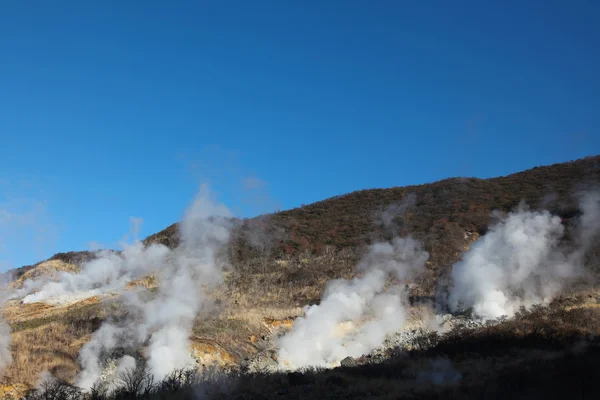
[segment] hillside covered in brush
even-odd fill
[[[246,260],[256,256],[264,256],[266,250],[269,256],[277,257],[304,252],[318,254],[331,249],[358,248],[374,241],[388,238],[394,235],[413,235],[431,249],[453,248],[452,240],[460,242],[465,232],[484,233],[491,219],[491,213],[495,210],[507,212],[515,208],[522,201],[534,209],[544,208],[568,220],[579,213],[573,194],[600,185],[600,156],[591,156],[580,160],[539,167],[506,176],[487,179],[471,178],[450,178],[428,184],[382,189],[366,189],[334,197],[298,208],[236,221],[237,227],[232,251],[235,261]],[[177,222],[165,229],[149,236],[143,241],[147,244],[160,243],[174,249],[179,242]],[[88,251],[73,251],[54,255],[50,258],[79,263],[93,258],[93,253]],[[394,218],[394,206],[406,207],[407,211],[402,217]],[[23,266],[12,271],[18,276],[33,266]],[[387,210],[392,218],[387,225],[380,217]]]
[[[362,190],[289,210],[242,220],[227,220],[231,233],[223,249],[223,280],[206,292],[211,304],[191,323],[190,349],[200,366],[215,364],[231,372],[250,371],[261,376],[243,374],[239,379],[241,390],[249,390],[258,381],[281,389],[288,381],[299,387],[289,396],[302,399],[307,384],[314,389],[346,386],[358,373],[370,392],[378,392],[378,382],[396,389],[394,370],[400,364],[411,378],[401,384],[403,390],[412,390],[412,376],[443,355],[449,357],[463,375],[475,377],[480,371],[472,363],[482,361],[486,369],[485,379],[496,379],[490,365],[510,368],[516,361],[491,350],[495,345],[507,354],[516,349],[537,349],[539,345],[561,355],[563,348],[600,333],[600,295],[595,285],[600,257],[599,237],[585,246],[585,274],[562,294],[553,293],[548,308],[521,309],[513,319],[500,319],[494,326],[470,322],[460,315],[450,315],[448,305],[434,304],[453,268],[494,223],[516,210],[547,210],[559,220],[543,217],[566,231],[557,244],[567,256],[578,244],[578,234],[584,225],[580,194],[595,192],[600,186],[600,155],[490,179],[454,178],[416,186]],[[142,291],[141,303],[177,295],[176,280],[161,281],[161,271],[145,271],[99,291],[106,279],[62,295],[35,298],[40,287],[54,290],[59,280],[63,292],[83,269],[106,267],[92,262],[126,253],[112,250],[103,253],[84,251],[59,253],[45,261],[11,271],[13,291],[28,290],[26,296],[10,298],[4,305],[4,315],[11,328],[13,362],[5,368],[5,382],[31,389],[45,370],[66,382],[73,382],[81,368],[81,350],[102,326],[132,318],[121,294]],[[403,332],[382,349],[347,362],[341,372],[311,372],[301,377],[281,371],[280,339],[282,332],[289,332],[297,318],[305,315],[306,306],[327,303],[327,290],[333,280],[347,279],[349,286],[360,284],[369,271],[356,267],[370,258],[375,243],[391,244],[413,252],[412,264],[423,263],[423,273],[413,276],[385,276],[382,287],[407,288],[410,299],[402,312]],[[178,222],[142,241],[139,254],[156,244],[165,245],[175,257],[182,244]],[[121,347],[102,356],[114,364],[116,356],[142,357],[143,351]],[[359,329],[368,313],[348,322],[338,321],[339,336]],[[536,361],[534,351],[518,362],[526,368]],[[432,321],[440,325],[434,333],[416,334],[430,328]],[[553,358],[551,369],[572,361]],[[476,394],[485,389],[485,380],[476,381]],[[587,216],[587,223],[597,221],[597,215]],[[408,358],[398,356],[400,350],[409,352]],[[364,388],[352,393],[359,399]],[[379,372],[386,376],[381,380],[374,379]],[[514,291],[517,295],[527,288],[518,287]],[[369,266],[376,269],[378,257]],[[50,284],[34,286],[46,279]],[[165,262],[161,268],[174,266]],[[269,371],[277,374],[260,375]]]
[[[451,178],[428,184],[384,189],[367,189],[331,198],[298,208],[242,220],[235,219],[229,247],[229,259],[238,273],[260,274],[262,280],[266,271],[277,276],[277,282],[270,283],[313,286],[322,280],[346,275],[369,243],[410,235],[419,241],[430,254],[428,273],[421,281],[422,294],[431,295],[438,277],[457,261],[472,242],[485,233],[493,219],[493,212],[508,212],[518,207],[521,202],[534,209],[546,209],[559,216],[567,223],[579,214],[576,193],[600,187],[600,156],[591,156],[579,160],[535,168],[503,177],[487,179],[469,178]],[[147,245],[158,242],[174,249],[179,243],[178,222],[148,237],[143,242]],[[340,262],[328,266],[308,262],[301,270],[287,271],[285,276],[279,276],[282,262],[305,260],[309,257],[317,260],[337,253]],[[57,260],[78,265],[94,258],[94,253],[89,251],[71,251],[54,255],[48,260]],[[25,266],[8,272],[14,280],[35,266]],[[597,260],[600,255],[599,249],[590,256]],[[249,278],[245,277],[237,281],[243,285]]]
[[[294,209],[237,221],[230,247],[231,260],[235,265],[262,263],[267,260],[295,257],[301,254],[319,255],[329,252],[348,250],[356,253],[370,243],[398,236],[411,235],[421,242],[431,255],[430,265],[435,271],[446,268],[456,261],[465,249],[465,245],[486,232],[494,211],[509,212],[523,202],[533,209],[544,208],[568,221],[579,214],[575,193],[600,186],[600,156],[592,156],[580,160],[535,168],[503,177],[487,179],[469,178],[451,178],[428,184],[384,189],[366,189],[335,197]],[[178,244],[178,224],[176,223],[146,238],[144,244],[160,243],[174,249]],[[59,253],[51,258],[79,264],[93,258],[93,252],[79,252]],[[13,271],[17,277],[33,266],[26,266]]]

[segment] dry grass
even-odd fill
[[[90,336],[114,310],[111,304],[102,303],[99,297],[91,297],[75,304],[53,306],[42,303],[20,304],[12,302],[5,307],[4,314],[11,327],[11,351],[14,361],[4,370],[5,381],[29,385],[34,385],[38,379],[41,372],[48,371],[63,379],[71,379],[78,371],[77,355],[81,347],[88,341]]]
[[[307,298],[318,299],[327,281],[331,278],[332,270],[325,267],[346,262],[350,273],[353,263],[342,258],[305,256],[301,258],[286,260],[277,264],[282,269],[277,272],[262,272],[255,270],[246,280],[241,278],[239,271],[227,274],[226,283],[212,294],[217,305],[209,312],[210,318],[198,318],[194,327],[192,341],[195,351],[205,363],[210,364],[211,360],[223,365],[232,364],[260,350],[266,339],[278,329],[278,325],[290,325],[293,318],[301,314]],[[71,379],[78,371],[77,355],[80,348],[104,319],[115,312],[114,305],[107,306],[104,302],[106,298],[96,296],[75,303],[52,305],[44,303],[21,304],[17,301],[11,301],[6,304],[3,312],[12,329],[12,350],[15,361],[5,372],[9,381],[33,385],[41,372],[47,370],[67,380]],[[155,276],[149,276],[129,284],[128,290],[140,286],[149,290],[158,287]],[[298,286],[291,286],[284,277],[292,271],[303,271],[294,281]],[[208,354],[215,349],[214,357]]]
[[[355,254],[348,253],[339,258],[335,254],[316,256],[289,257],[262,268],[248,268],[244,277],[237,271],[226,274],[226,283],[212,293],[216,306],[207,312],[210,318],[198,318],[193,331],[192,340],[205,363],[231,364],[268,347],[269,337],[289,328],[311,298],[319,299],[327,282],[333,278],[354,276]],[[52,306],[41,303],[23,304],[12,302],[3,310],[12,327],[15,362],[7,372],[13,382],[32,384],[43,370],[49,369],[68,379],[77,372],[76,357],[78,350],[105,318],[115,312],[115,305],[106,306],[98,297],[87,299],[76,304]],[[599,291],[595,289],[585,289],[556,300],[551,307],[535,309],[503,324],[480,331],[455,331],[457,336],[441,344],[435,351],[447,354],[454,348],[463,353],[473,346],[494,346],[500,348],[494,340],[507,343],[511,346],[543,337],[558,340],[563,337],[576,335],[600,334],[600,326],[594,324],[600,322]],[[427,307],[416,305],[410,318],[410,324],[417,327],[425,324],[430,312]],[[304,270],[303,278],[293,282],[298,285],[291,285],[282,278],[297,270]],[[41,361],[28,367],[33,359]],[[215,349],[215,357],[208,356]]]
[[[486,229],[492,209],[508,211],[524,199],[533,207],[540,206],[547,194],[556,193],[556,200],[547,207],[568,221],[578,213],[571,195],[573,191],[600,182],[600,156],[583,160],[539,168],[506,177],[487,180],[473,179],[451,179],[420,186],[359,191],[277,214],[237,222],[229,252],[234,268],[226,276],[225,284],[212,293],[216,306],[194,325],[192,341],[201,360],[230,364],[264,348],[266,338],[282,328],[287,330],[306,304],[317,304],[329,280],[356,277],[355,266],[366,243],[411,234],[421,241],[431,256],[425,276],[418,282],[413,296],[430,296],[435,289],[436,281]],[[474,331],[457,330],[435,340],[437,346],[427,351],[412,352],[406,357],[383,366],[368,366],[354,370],[316,372],[303,378],[293,375],[255,376],[242,379],[238,392],[243,396],[304,398],[317,397],[361,398],[365,397],[396,398],[398,393],[416,398],[415,377],[434,357],[448,356],[465,377],[465,386],[473,392],[444,388],[437,391],[447,397],[480,398],[487,379],[497,375],[498,379],[516,378],[509,372],[495,374],[502,370],[528,371],[523,366],[536,360],[547,362],[551,372],[570,354],[564,346],[576,346],[600,334],[600,291],[590,289],[575,292],[556,300],[550,307],[535,308],[501,324]],[[80,348],[104,319],[116,311],[105,307],[100,298],[91,298],[74,304],[57,305],[8,303],[3,311],[12,328],[12,350],[15,361],[5,372],[11,381],[32,385],[41,371],[48,370],[62,378],[71,379],[78,369],[76,357]],[[20,270],[13,287],[21,287],[24,281],[42,275],[53,277],[60,271],[77,272],[83,262],[96,256],[91,253],[59,253],[50,260]],[[416,196],[415,206],[393,219],[392,228],[374,222],[381,211],[406,199],[411,193]],[[178,243],[177,224],[146,239],[146,243],[161,242],[172,248]],[[129,284],[127,290],[139,287],[152,290],[157,287],[156,277],[149,276]],[[426,310],[415,310],[411,323],[418,326],[427,314]],[[256,236],[266,239],[255,243]],[[303,382],[312,382],[310,390]],[[528,365],[528,369],[544,368]]]
[[[295,318],[303,313],[303,307],[308,304],[317,303],[327,282],[335,278],[349,278],[354,276],[355,254],[351,252],[316,256],[309,254],[277,260],[257,259],[249,261],[244,267],[225,274],[225,283],[211,293],[216,305],[210,312],[210,318],[198,318],[193,331],[194,337],[199,340],[209,340],[219,344],[222,348],[241,359],[249,356],[269,346],[269,338],[283,330],[289,329]]]
[[[12,301],[5,305],[3,312],[4,316],[11,326],[12,332],[17,331],[28,327],[39,326],[55,321],[60,320],[68,322],[72,320],[99,318],[104,318],[108,315],[105,306],[106,302],[115,297],[115,294],[103,297],[97,296],[90,297],[79,301],[62,304],[53,305],[40,302],[35,303],[21,304],[17,301]]]
[[[237,382],[234,392],[220,398],[236,399],[257,398],[323,399],[328,398],[359,399],[363,398],[394,399],[401,397],[411,399],[438,399],[446,398],[469,399],[489,398],[493,399],[514,398],[599,398],[600,390],[597,384],[600,374],[596,366],[600,351],[600,346],[595,337],[600,334],[600,310],[595,290],[573,293],[557,300],[547,307],[536,307],[500,324],[473,330],[457,329],[437,338],[433,347],[401,352],[392,351],[393,357],[383,364],[368,364],[357,367],[309,371],[305,373],[242,376]],[[442,383],[434,383],[438,377],[431,366],[444,359],[448,370],[458,373],[459,380]]]
[[[10,301],[5,306],[3,312],[4,316],[10,324],[26,321],[26,320],[48,316],[55,307],[45,303],[39,303],[20,304],[19,301]]]
[[[294,209],[237,222],[230,250],[231,258],[237,266],[268,253],[270,257],[301,254],[306,251],[321,254],[331,248],[338,249],[359,248],[370,242],[389,239],[393,236],[411,234],[421,241],[431,254],[431,264],[432,276],[437,276],[445,271],[460,255],[464,248],[464,232],[483,234],[491,219],[490,214],[492,210],[508,211],[515,208],[522,199],[535,208],[542,206],[568,220],[577,215],[576,201],[572,195],[575,191],[592,188],[600,182],[600,155],[570,162],[541,167],[503,177],[490,179],[456,178],[416,186],[361,190]],[[389,227],[377,220],[378,216],[389,206],[405,201],[409,195],[414,195],[415,204],[402,215],[396,215]],[[178,243],[178,224],[173,224],[164,230],[148,237],[146,243],[158,242],[174,248]],[[551,194],[554,200],[548,200]]]
[[[59,322],[54,322],[46,325],[13,333],[11,346],[13,361],[5,371],[5,379],[10,382],[17,382],[31,386],[35,384],[42,372],[47,371],[62,379],[72,379],[79,370],[79,366],[77,362],[77,356],[81,347],[87,340],[91,332],[87,329],[78,329],[71,325]]]
[[[456,329],[433,340],[434,347],[406,352],[390,352],[394,357],[382,365],[366,365],[351,369],[346,368],[297,374],[254,375],[239,377],[233,391],[223,398],[365,398],[393,399],[401,395],[407,398],[501,398],[508,395],[511,380],[523,380],[523,376],[531,376],[531,382],[537,382],[545,376],[554,376],[553,380],[568,387],[574,368],[582,376],[592,372],[582,369],[593,361],[590,354],[597,354],[595,343],[588,338],[600,336],[600,290],[592,287],[572,292],[556,300],[549,307],[536,307],[500,324],[475,330]],[[192,350],[205,367],[215,364],[225,367],[235,365],[248,355],[261,350],[260,335],[268,334],[276,330],[289,328],[298,309],[260,306],[244,308],[251,303],[236,304],[226,303],[211,319],[198,319],[192,337]],[[22,327],[13,334],[13,354],[16,362],[6,371],[11,382],[33,385],[42,371],[48,370],[64,379],[70,379],[78,372],[77,353],[95,327],[81,323],[91,311],[85,311],[86,307],[99,307],[96,302],[78,308],[67,307],[68,312],[54,315],[55,321],[39,326]],[[452,367],[461,373],[462,378],[458,385],[435,385],[420,380],[433,362],[441,357],[448,359]],[[411,323],[418,325],[426,318],[428,309],[421,306],[414,308]],[[33,325],[37,318],[30,318],[23,321]],[[221,287],[217,294],[223,295],[228,290]],[[491,386],[498,392],[489,393]],[[97,315],[107,316],[96,309]],[[506,386],[499,387],[496,379]],[[585,390],[591,391],[589,385],[585,384]]]
[[[153,289],[158,287],[158,283],[157,278],[155,274],[153,274],[130,282],[126,285],[126,289],[134,289],[137,287],[142,287],[146,289]]]
[[[246,261],[243,265],[238,265],[233,272],[227,277],[225,289],[223,296],[229,299],[242,309],[254,309],[258,308],[273,309],[294,309],[309,304],[318,303],[327,282],[333,279],[350,279],[356,275],[355,268],[360,254],[347,248],[346,250],[317,255],[313,255],[307,252],[294,256],[277,259],[259,258]]]

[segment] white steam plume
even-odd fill
[[[180,246],[172,251],[162,247],[152,247],[131,253],[134,259],[126,259],[124,263],[134,265],[142,263],[157,272],[159,284],[157,292],[152,300],[144,300],[137,291],[123,296],[125,306],[129,309],[131,317],[120,324],[106,322],[83,347],[80,353],[82,369],[77,381],[78,386],[88,390],[100,377],[102,356],[118,347],[135,347],[146,346],[144,353],[150,371],[156,379],[162,379],[174,370],[193,366],[194,362],[190,355],[189,338],[195,320],[202,308],[208,301],[206,291],[223,281],[224,260],[219,260],[217,252],[228,242],[231,224],[230,213],[224,205],[213,203],[207,187],[203,187],[180,223]]]
[[[11,336],[10,327],[0,313],[0,374],[3,372],[4,368],[12,362],[12,355],[10,349]],[[4,304],[8,297],[8,282],[10,282],[10,278],[5,274],[0,278],[0,304]]]
[[[396,286],[384,291],[388,276],[402,281],[412,279],[423,270],[428,254],[422,250],[418,242],[410,238],[395,238],[391,243],[379,243],[371,246],[368,254],[359,265],[359,271],[364,272],[362,276],[349,280],[335,280],[328,283],[320,304],[307,307],[304,316],[296,320],[291,331],[280,339],[279,362],[283,367],[297,369],[312,366],[329,366],[348,356],[357,357],[366,354],[381,345],[387,335],[396,331],[402,327],[406,320],[405,310],[406,294],[403,287]],[[350,325],[352,331],[345,333],[343,327]],[[354,325],[358,326],[357,330],[352,329]]]
[[[464,256],[462,260],[454,265],[451,273],[453,284],[448,299],[448,304],[451,310],[456,311],[462,308],[472,308],[475,316],[484,319],[493,319],[504,315],[511,316],[522,306],[528,307],[534,304],[548,302],[554,297],[573,279],[583,274],[583,255],[598,233],[600,226],[600,193],[589,193],[581,196],[581,207],[583,214],[579,220],[575,236],[577,248],[573,251],[566,252],[561,249],[559,243],[565,231],[560,217],[551,215],[548,211],[530,211],[523,205],[491,227],[488,233],[478,240]]]
[[[23,299],[24,304],[43,301],[57,303],[77,300],[119,289],[128,283],[151,273],[164,264],[170,251],[165,245],[153,244],[146,248],[142,242],[138,241],[131,245],[124,245],[124,249],[119,253],[108,251],[102,251],[97,254],[98,258],[85,263],[79,273],[74,273],[61,271],[58,276],[58,281],[44,282],[38,292],[26,295]],[[27,280],[21,292],[28,293],[40,286],[40,281]]]
[[[10,327],[3,318],[0,322],[0,374],[4,369],[4,368],[12,362],[12,357],[10,349],[11,336]]]
[[[144,299],[141,292],[128,292],[121,297],[128,312],[128,318],[121,322],[106,321],[82,348],[79,357],[82,369],[77,379],[78,386],[88,390],[101,377],[104,357],[117,347],[142,348],[151,373],[158,379],[162,379],[174,370],[194,366],[189,347],[189,338],[195,319],[208,301],[206,292],[223,281],[224,260],[219,259],[218,251],[228,242],[231,228],[231,215],[226,206],[213,202],[207,187],[203,186],[179,225],[180,241],[178,248],[171,250],[160,244],[145,245],[139,241],[125,246],[122,252],[103,251],[97,254],[97,258],[83,265],[79,273],[60,272],[58,281],[45,282],[27,281],[20,293],[31,293],[24,297],[23,302],[61,302],[79,299],[119,289],[128,283],[152,273],[156,274],[159,285],[154,297],[150,300]],[[130,366],[135,360],[127,355],[126,364]],[[140,222],[135,219],[134,234]],[[39,288],[36,293],[30,292]]]

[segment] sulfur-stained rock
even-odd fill
[[[238,357],[227,350],[217,342],[205,339],[191,341],[191,354],[198,364],[206,366],[212,365],[223,366],[230,366],[238,363]]]
[[[30,388],[26,384],[17,383],[15,384],[6,384],[0,385],[0,399],[23,399]]]
[[[268,328],[273,329],[281,329],[279,328],[290,329],[292,327],[294,322],[294,318],[290,317],[289,317],[281,319],[265,318],[264,319],[264,323]]]

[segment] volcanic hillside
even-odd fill
[[[493,211],[509,212],[523,202],[533,209],[547,209],[567,222],[579,214],[575,193],[597,187],[600,183],[600,155],[571,162],[539,167],[507,176],[489,179],[465,178],[452,178],[428,184],[384,189],[367,189],[335,197],[298,208],[240,221],[231,248],[231,257],[236,266],[251,267],[255,264],[263,264],[266,259],[299,258],[344,250],[357,254],[369,243],[410,234],[422,243],[431,256],[428,265],[432,275],[422,282],[428,293],[433,290],[435,278],[459,259],[468,244],[486,232],[491,221]],[[177,223],[147,238],[145,243],[161,243],[174,248],[178,242]],[[322,268],[310,272],[318,274]],[[329,271],[333,277],[337,271]]]
[[[275,337],[288,330],[307,305],[320,303],[324,288],[331,279],[350,279],[359,275],[356,266],[369,249],[370,244],[410,236],[418,241],[429,255],[424,272],[409,287],[416,327],[423,321],[418,306],[434,299],[452,267],[495,220],[518,208],[523,201],[532,209],[545,209],[560,217],[567,231],[560,243],[570,247],[582,213],[576,194],[596,190],[600,185],[600,155],[575,161],[536,168],[504,177],[488,179],[454,178],[423,185],[358,191],[294,209],[244,220],[232,219],[231,239],[223,250],[228,261],[223,283],[211,289],[212,309],[193,325],[190,350],[200,365],[215,363],[226,369],[264,372],[257,360],[267,359],[267,365],[277,364]],[[4,315],[10,325],[12,361],[4,370],[5,392],[15,394],[11,387],[28,388],[33,387],[44,370],[65,381],[73,381],[80,369],[78,353],[104,321],[127,317],[127,312],[120,299],[121,292],[110,291],[65,301],[24,303],[15,297],[4,304]],[[595,283],[600,257],[600,247],[596,237],[585,256],[585,265],[592,274],[547,308],[519,314],[522,322],[517,326],[514,319],[486,328],[488,336],[480,330],[466,332],[452,319],[450,326],[457,327],[449,337],[432,339],[412,348],[427,352],[411,356],[426,364],[443,354],[453,359],[466,346],[475,352],[492,349],[501,338],[511,350],[515,340],[534,336],[560,345],[591,334],[600,334],[600,316],[596,313],[600,299]],[[370,374],[380,370],[379,386],[395,385],[394,366],[409,362],[405,359],[376,367],[368,367],[364,358],[350,374],[308,374],[304,377],[273,375],[242,379],[238,389],[242,392],[253,386],[251,379],[265,380],[274,387],[286,386],[287,379],[299,388],[283,393],[300,399],[310,383],[312,388],[335,387],[339,390],[355,380],[351,374],[364,374],[366,387],[351,393],[359,399],[378,389]],[[53,279],[63,271],[76,274],[81,266],[101,256],[93,252],[69,252],[56,254],[48,260],[11,271],[13,291],[39,279]],[[175,250],[180,243],[178,223],[143,240],[144,245],[160,244]],[[128,283],[124,291],[143,287],[152,297],[160,283],[152,273]],[[473,360],[467,357],[457,365],[472,365]],[[442,353],[431,353],[435,344],[439,344]],[[394,351],[391,347],[387,359],[394,360]],[[279,395],[276,389],[264,398]]]

